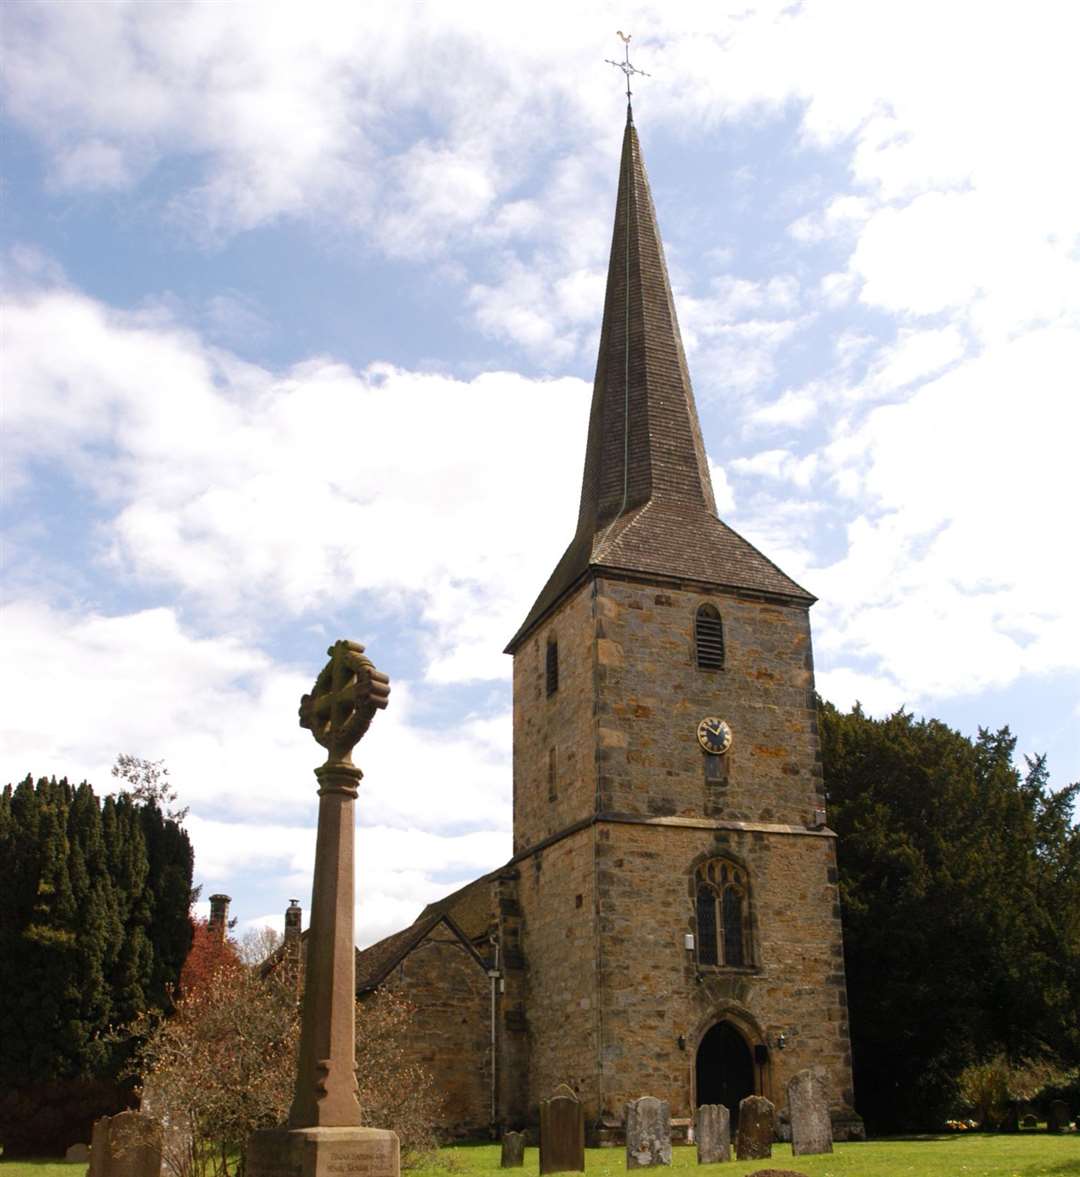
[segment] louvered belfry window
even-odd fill
[[[556,639],[549,639],[546,648],[546,693],[549,697],[557,691],[559,683],[558,645]]]
[[[698,669],[711,670],[722,669],[724,665],[724,647],[723,624],[719,611],[712,604],[704,604],[698,609],[695,620],[695,639],[696,661]]]

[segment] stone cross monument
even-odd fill
[[[306,958],[300,1049],[295,1090],[287,1127],[256,1132],[249,1141],[249,1177],[319,1177],[331,1173],[345,1177],[399,1177],[399,1144],[394,1132],[362,1127],[355,1072],[354,805],[362,772],[352,763],[351,752],[368,729],[376,710],[386,708],[390,691],[388,676],[378,671],[358,643],[339,640],[328,651],[330,660],[320,673],[310,694],[302,696],[299,721],[327,751],[327,762],[314,770],[319,783],[319,810],[310,925]]]

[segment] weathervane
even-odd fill
[[[626,93],[629,107],[631,100],[632,92],[630,86],[631,75],[637,74],[643,76],[651,76],[645,72],[633,66],[629,60],[629,45],[631,38],[631,34],[624,34],[621,30],[617,30],[617,34],[624,44],[624,61],[620,62],[609,59],[604,59],[608,63],[618,68],[624,73],[626,80]]]

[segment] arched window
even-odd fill
[[[719,610],[712,604],[703,604],[697,611],[695,619],[695,642],[696,662],[698,669],[711,670],[722,669],[724,665],[724,646],[723,625]]]
[[[702,864],[697,870],[696,887],[697,957],[700,965],[744,967],[751,965],[749,903],[749,889],[745,871],[727,859],[713,859]]]

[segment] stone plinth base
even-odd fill
[[[336,1128],[277,1128],[258,1131],[249,1138],[246,1177],[400,1177],[399,1141],[396,1133],[388,1130],[362,1127]]]

